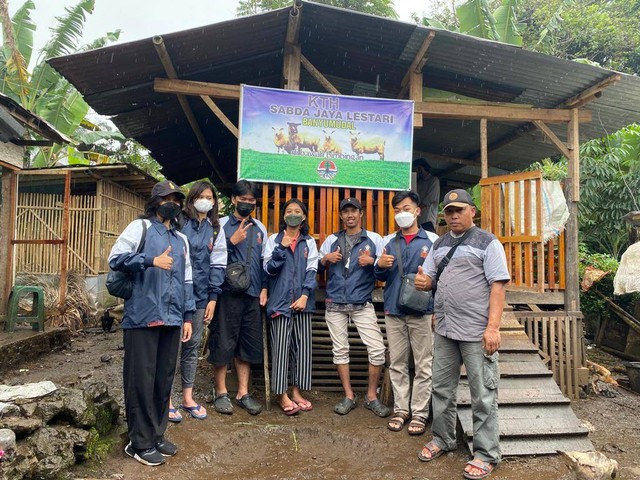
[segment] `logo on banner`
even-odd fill
[[[318,165],[317,170],[319,176],[325,179],[332,179],[338,174],[338,170],[334,162],[329,160],[324,160]]]

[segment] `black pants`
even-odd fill
[[[173,379],[175,372],[180,339],[180,327],[159,326],[130,329],[124,329],[124,354],[123,377],[125,404],[129,438],[134,449],[146,449],[154,447],[162,438],[167,427],[169,403]]]

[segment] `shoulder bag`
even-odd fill
[[[250,273],[254,242],[253,225],[253,221],[249,231],[247,262],[233,262],[227,265],[225,277],[225,283],[229,292],[233,293],[241,293],[247,291],[251,284],[251,273]]]
[[[418,291],[415,287],[415,273],[407,274],[404,273],[400,243],[402,240],[400,234],[396,234],[395,244],[398,262],[398,268],[401,281],[397,305],[400,311],[407,314],[422,315],[429,311],[429,306],[433,294],[429,291]]]

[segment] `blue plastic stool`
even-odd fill
[[[8,332],[14,332],[16,323],[21,322],[32,323],[32,329],[36,331],[44,331],[44,292],[41,286],[27,286],[15,285],[10,295],[5,328]],[[20,297],[25,294],[33,294],[33,301],[30,315],[18,315]]]

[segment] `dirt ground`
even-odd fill
[[[160,467],[145,467],[124,455],[123,448],[126,442],[125,426],[122,421],[111,438],[112,448],[102,463],[86,463],[76,468],[70,478],[114,478],[130,480],[156,480],[182,478],[207,479],[346,479],[358,478],[442,480],[460,478],[469,454],[464,446],[430,464],[421,463],[416,456],[423,443],[430,438],[429,432],[421,437],[410,437],[406,431],[395,433],[386,429],[386,423],[361,406],[344,417],[333,414],[332,407],[340,399],[340,395],[313,391],[308,398],[314,403],[314,411],[287,418],[275,406],[255,417],[237,407],[231,417],[217,414],[210,403],[205,403],[210,415],[205,421],[185,417],[181,424],[170,424],[166,436],[180,447],[179,454]],[[5,374],[0,383],[11,384],[51,380],[59,385],[73,385],[80,377],[106,381],[113,395],[122,403],[122,335],[120,331],[109,334],[92,331],[73,337],[71,348],[49,354]],[[620,479],[640,479],[640,396],[621,387],[614,398],[592,395],[572,403],[577,416],[594,431],[589,435],[596,449],[617,460],[621,466]],[[568,479],[573,478],[557,456],[506,458],[493,475],[492,479]],[[210,401],[212,370],[202,359],[195,386],[197,401]],[[596,361],[611,366],[622,361],[593,349],[589,353]],[[179,388],[174,388],[174,402],[180,403]],[[264,401],[264,392],[255,391],[256,396]]]

